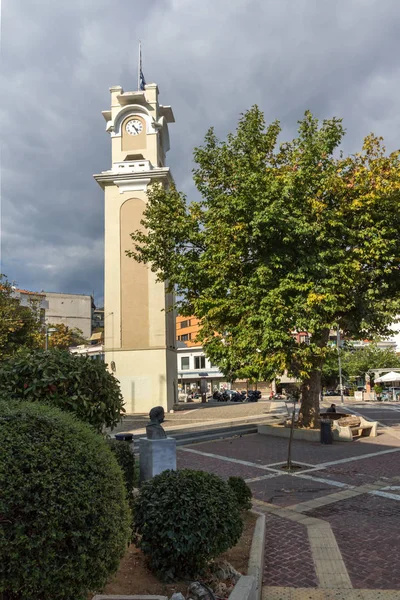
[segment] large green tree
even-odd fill
[[[255,106],[241,117],[236,132],[220,142],[210,128],[202,146],[194,150],[194,180],[202,199],[190,203],[173,185],[167,190],[156,184],[150,189],[142,223],[144,231],[132,232],[133,249],[127,252],[136,260],[151,264],[159,279],[177,292],[180,314],[195,315],[201,319],[200,337],[211,360],[226,372],[240,374],[248,369],[268,378],[287,370],[302,380],[302,401],[300,420],[306,426],[316,426],[318,421],[321,369],[326,355],[330,327],[338,325],[345,335],[365,338],[373,334],[388,335],[388,326],[399,311],[400,201],[400,168],[399,151],[386,156],[381,139],[368,135],[359,154],[343,157],[338,150],[344,134],[341,120],[336,118],[319,123],[308,111],[299,123],[298,136],[290,142],[277,145],[281,127],[277,121],[266,127],[262,112]],[[295,331],[309,331],[310,343],[297,344],[293,335]]]
[[[13,287],[5,275],[0,274],[0,361],[13,355],[23,348],[36,348],[40,347],[41,341],[41,333],[43,326],[40,320],[40,310],[38,304],[38,300],[33,297],[30,306],[22,306],[18,298],[16,298]]]

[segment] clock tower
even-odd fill
[[[157,84],[146,84],[144,91],[126,92],[119,86],[110,88],[111,96],[111,108],[102,113],[106,122],[106,130],[111,136],[111,169],[93,176],[105,192],[105,255],[104,344],[105,360],[120,383],[127,413],[147,413],[154,405],[161,405],[168,411],[176,400],[177,388],[177,373],[175,339],[175,312],[168,309],[173,305],[173,296],[166,293],[164,283],[156,282],[156,277],[149,267],[126,256],[126,251],[132,248],[131,233],[142,227],[140,223],[147,200],[147,189],[154,181],[166,186],[172,181],[171,173],[165,162],[169,144],[168,124],[175,122],[171,107],[159,104]]]

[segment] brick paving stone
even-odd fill
[[[366,483],[373,483],[379,480],[383,481],[388,480],[388,486],[392,479],[400,475],[400,452],[394,452],[361,460],[353,461],[330,466],[325,469],[316,471],[309,474],[321,477],[331,479],[352,485],[360,485]]]
[[[266,534],[265,557],[265,566],[263,576],[263,584],[267,586],[284,586],[298,588],[311,588],[318,587],[318,583],[314,568],[312,556],[306,528],[298,523],[292,522],[280,517],[266,514]]]
[[[288,440],[261,434],[254,434],[238,438],[200,443],[192,447],[197,450],[244,460],[264,465],[286,461],[287,457]],[[317,442],[294,440],[292,450],[292,460],[315,465],[320,463],[329,462],[346,458],[356,457],[400,446],[400,441],[386,435],[382,435],[376,438],[364,438],[351,442],[336,442],[331,445],[323,445]],[[377,442],[380,438],[384,438],[382,442]]]
[[[328,521],[334,533],[354,588],[399,590],[400,597],[400,502],[369,495],[363,495],[355,498],[322,507],[309,513],[309,515]]]
[[[251,467],[232,462],[223,461],[219,459],[203,456],[181,450],[178,446],[177,453],[177,469],[192,469],[205,471],[216,474],[225,479],[227,479],[231,476],[239,476],[245,478],[252,478],[262,476],[266,474],[266,470]]]
[[[321,483],[289,476],[290,475],[282,475],[274,478],[249,483],[254,498],[273,504],[280,506],[288,506],[323,496],[330,493],[337,492],[339,488]]]

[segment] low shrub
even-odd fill
[[[162,579],[169,581],[179,578],[194,578],[205,568],[208,562],[237,543],[242,532],[243,526],[236,498],[230,487],[218,476],[205,472],[189,470],[165,471],[142,485],[135,502],[134,523],[137,544],[148,559],[150,568]]]
[[[107,369],[104,363],[90,358],[72,354],[66,350],[53,349],[46,351],[40,350],[18,355],[4,362],[0,368],[0,387],[3,396],[12,399],[46,403],[74,413],[83,421],[89,423],[99,431],[106,427],[113,427],[119,422],[124,411],[123,400],[118,381]]]
[[[127,494],[131,495],[134,488],[135,480],[135,460],[134,455],[131,449],[131,444],[125,441],[121,441],[114,439],[108,439],[107,442],[111,450],[114,454],[120,467],[121,467],[123,473]]]
[[[242,477],[230,476],[227,482],[230,487],[234,493],[238,503],[240,510],[250,510],[252,507],[252,494],[251,490]]]
[[[101,588],[116,570],[129,540],[131,515],[128,507],[122,474],[115,458],[103,438],[75,417],[56,408],[34,403],[0,401],[0,509],[1,517],[0,540],[0,562],[2,573],[0,580],[0,597],[22,600],[86,600],[88,592]]]

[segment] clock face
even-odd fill
[[[137,119],[130,119],[126,124],[125,128],[127,133],[131,135],[137,135],[141,133],[143,129],[143,125],[141,121]]]

